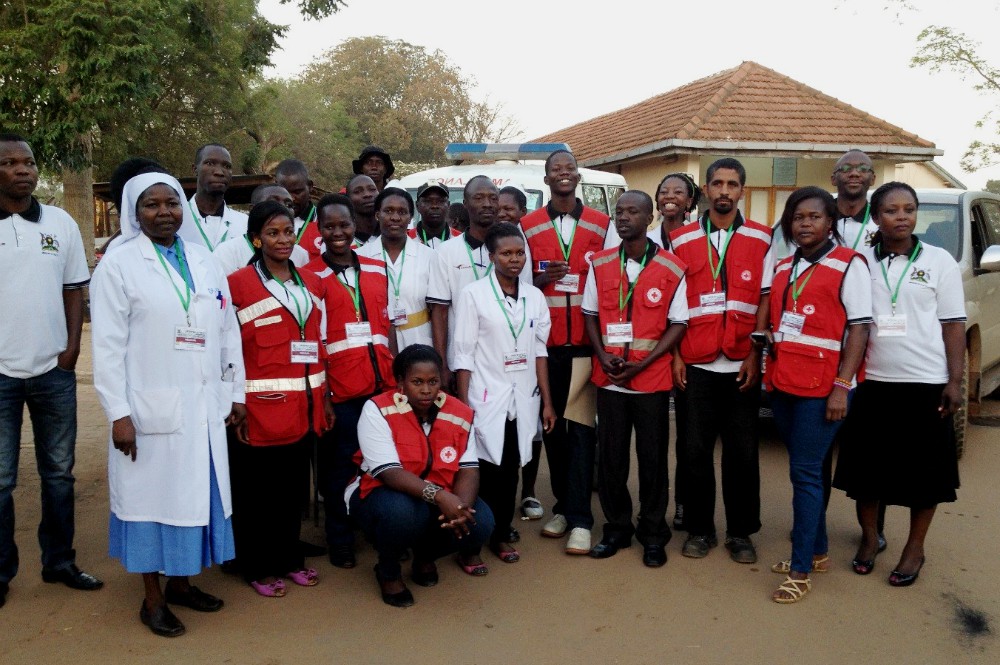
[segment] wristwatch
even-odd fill
[[[429,504],[434,504],[436,495],[442,488],[434,483],[427,482],[422,489],[422,499]]]

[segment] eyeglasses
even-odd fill
[[[851,164],[844,164],[834,169],[834,173],[848,174],[854,171],[856,171],[861,174],[873,173],[873,169],[870,165],[862,164],[853,165]]]

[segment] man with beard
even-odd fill
[[[197,190],[188,202],[197,232],[191,235],[192,240],[199,242],[214,252],[219,245],[229,239],[241,237],[247,230],[247,215],[227,206],[224,198],[232,180],[232,161],[230,153],[226,147],[219,144],[206,144],[196,151],[194,169],[197,181]]]
[[[747,176],[741,162],[727,157],[710,164],[703,188],[709,207],[701,218],[670,233],[674,253],[687,265],[688,329],[673,360],[674,385],[688,394],[688,427],[684,453],[689,475],[684,518],[689,534],[681,552],[685,557],[702,558],[718,543],[714,520],[716,489],[713,454],[717,437],[722,439],[722,480],[727,528],[726,546],[734,562],[750,564],[756,562],[756,551],[750,536],[760,530],[760,506],[758,444],[758,420],[761,349],[751,342],[750,333],[767,328],[769,291],[774,268],[771,228],[743,218],[738,208]]]
[[[382,191],[394,173],[394,166],[390,155],[376,145],[371,145],[364,148],[357,159],[352,161],[353,173],[370,177],[377,188],[377,193]]]
[[[346,187],[346,193],[354,208],[356,228],[352,247],[356,249],[361,247],[373,237],[378,236],[378,228],[374,210],[374,202],[380,190],[370,176],[363,175],[356,175],[349,180]]]
[[[433,249],[439,249],[449,238],[461,235],[459,231],[450,228],[447,222],[446,217],[449,207],[449,192],[447,187],[439,182],[431,180],[421,185],[417,190],[416,207],[421,219],[415,226],[407,231],[408,236]]]
[[[286,159],[279,163],[274,174],[275,183],[285,189],[291,195],[293,211],[295,215],[294,224],[298,245],[304,248],[308,253],[311,261],[320,257],[324,249],[323,241],[316,220],[316,208],[312,201],[311,190],[313,183],[303,162],[295,159]]]

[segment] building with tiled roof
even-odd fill
[[[746,215],[763,222],[774,223],[789,193],[799,186],[816,185],[831,189],[830,176],[835,161],[850,148],[865,150],[875,162],[878,182],[901,179],[921,187],[963,186],[931,160],[942,153],[933,143],[764,66],[748,61],[737,67],[698,80],[627,107],[539,137],[534,142],[568,142],[582,166],[622,173],[631,187],[652,194],[661,177],[671,171],[688,172],[700,182],[708,165],[719,156],[735,156],[747,167],[748,181],[742,206]]]

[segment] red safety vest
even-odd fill
[[[419,235],[416,227],[407,229],[407,236],[412,239],[414,239],[423,244],[423,238]],[[449,226],[446,226],[448,233],[445,240],[461,235],[461,232]]]
[[[787,257],[777,265],[770,297],[770,321],[775,341],[775,356],[767,360],[765,385],[799,397],[827,397],[833,389],[833,380],[837,375],[844,336],[847,325],[847,314],[841,298],[841,289],[848,266],[857,253],[849,248],[837,245],[815,264],[800,259],[797,286],[801,288],[804,278],[808,279],[798,298],[797,313],[806,316],[801,335],[788,336],[778,332],[783,311],[793,312],[793,299],[791,285],[793,256]]]
[[[679,345],[679,352],[686,364],[711,363],[721,354],[732,360],[743,360],[750,354],[752,346],[749,336],[756,328],[756,316],[760,300],[765,257],[770,246],[772,234],[771,228],[746,219],[730,238],[723,268],[714,290],[726,293],[725,312],[710,314],[701,314],[701,295],[713,292],[713,276],[708,260],[708,246],[712,247],[713,264],[718,265],[719,255],[706,236],[703,219],[683,226],[669,234],[674,253],[687,267],[687,292],[690,317],[687,330]]]
[[[685,273],[685,266],[672,254],[660,248],[638,275],[632,297],[623,313],[619,308],[619,296],[628,293],[629,284],[621,265],[621,256],[618,248],[600,251],[593,258],[593,267],[598,296],[598,321],[605,352],[637,362],[644,360],[656,346],[669,326],[668,315],[670,304]],[[626,388],[642,392],[668,391],[672,388],[671,353],[666,353],[633,378]],[[606,324],[632,321],[633,342],[613,345],[607,341]],[[596,355],[593,359],[592,383],[600,387],[613,385],[602,368]]]
[[[267,290],[254,266],[247,266],[229,275],[228,279],[240,326],[246,375],[246,401],[249,442],[255,446],[278,445],[292,443],[302,438],[309,429],[309,391],[312,403],[312,428],[318,434],[326,425],[322,401],[326,378],[326,352],[321,343],[320,327],[321,315],[318,305],[322,301],[323,285],[315,275],[306,271],[298,272],[302,282],[315,305],[309,315],[302,336],[296,317]],[[315,341],[319,347],[319,364],[291,364],[291,341]]]
[[[401,465],[406,470],[449,491],[453,491],[455,475],[460,467],[460,461],[466,452],[473,419],[473,410],[456,398],[440,392],[436,404],[439,410],[431,426],[430,433],[426,434],[403,395],[390,391],[371,398],[389,425]],[[361,498],[365,498],[374,488],[381,486],[382,482],[366,473],[361,476],[360,485]],[[355,460],[360,464],[360,450]]]
[[[309,260],[312,261],[320,258],[325,248],[321,234],[318,227],[318,221],[314,219],[313,221],[308,223],[298,242],[301,247],[306,250],[309,256]]]
[[[582,210],[571,245],[569,260],[569,274],[579,274],[579,283],[575,292],[571,293],[556,290],[555,283],[550,283],[542,290],[550,310],[551,328],[547,346],[552,347],[568,345],[589,346],[581,308],[583,290],[590,267],[590,259],[598,252],[602,251],[611,220],[607,215],[578,203]],[[562,249],[561,238],[553,223],[547,206],[529,213],[521,219],[521,226],[534,263],[531,267],[534,275],[539,274],[538,261],[566,261]]]
[[[390,326],[388,315],[388,284],[384,262],[353,254],[360,268],[359,285],[367,316],[360,319],[370,323],[372,342],[358,344],[347,339],[346,325],[356,323],[357,319],[351,292],[322,258],[310,262],[306,267],[319,275],[324,285],[327,324],[326,333],[326,350],[329,355],[327,377],[333,403],[338,403],[379,392],[395,385],[392,369],[393,358],[388,345]]]

